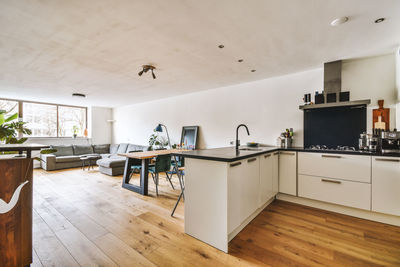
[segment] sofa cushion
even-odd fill
[[[130,143],[126,151],[127,153],[129,152],[131,152],[136,151],[134,152],[143,151],[147,151],[148,149],[148,147],[146,146],[131,144]]]
[[[105,153],[107,154],[101,154],[101,157],[104,158],[108,158],[114,154],[109,154]]]
[[[105,154],[110,152],[110,144],[103,144],[99,145],[93,145],[93,147],[94,153],[101,154]]]
[[[117,151],[117,154],[122,153],[126,153],[127,149],[129,144],[125,143],[121,143],[121,145],[120,143]]]
[[[61,145],[57,146],[51,146],[51,149],[55,149],[58,151],[53,153],[56,156],[69,156],[74,155],[73,150],[73,149],[72,145]]]
[[[123,167],[125,164],[125,158],[121,157],[117,158],[108,158],[100,159],[95,163],[100,166],[109,168],[118,167]]]
[[[110,152],[108,153],[112,154],[116,154],[118,150],[119,144],[114,144],[110,145]]]
[[[92,154],[94,153],[93,151],[93,147],[90,145],[73,145],[74,155]]]
[[[56,163],[71,162],[80,161],[80,157],[78,156],[59,156],[57,157],[56,158]]]

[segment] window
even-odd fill
[[[83,136],[84,131],[86,127],[86,108],[73,107],[63,106],[58,106],[58,112],[59,130],[58,132],[60,137],[69,137],[74,135],[72,134],[77,134],[77,136]]]
[[[20,112],[19,117],[22,117],[22,120],[27,123],[26,127],[32,130],[32,134],[28,137],[71,137],[75,134],[79,137],[84,136],[84,133],[87,126],[87,108],[46,103],[41,103],[19,100],[0,99],[0,110],[6,110],[10,116],[11,115]]]
[[[8,113],[4,116],[6,117],[12,115],[16,113],[18,113],[19,105],[18,101],[6,100],[1,100],[0,98],[0,110],[4,110]]]
[[[31,137],[57,137],[57,105],[40,104],[34,103],[29,103],[23,102],[23,121],[27,122],[26,127],[32,130],[32,133]]]

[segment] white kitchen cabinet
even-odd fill
[[[273,170],[272,174],[273,190],[272,188],[273,194],[274,196],[278,194],[279,190],[279,152],[274,152],[272,155],[272,166]]]
[[[274,173],[273,164],[274,159],[273,157],[273,153],[269,153],[260,156],[260,181],[259,192],[260,190],[259,197],[259,207],[263,206],[267,201],[275,195],[273,189],[273,178]]]
[[[296,195],[297,191],[297,152],[285,151],[280,151],[279,154],[279,192],[292,195]]]
[[[245,178],[244,167],[245,161],[244,160],[240,161],[234,162],[228,164],[228,225],[228,234],[235,229],[240,225],[242,221],[241,214],[241,204],[242,200],[240,196],[242,195],[242,184]]]
[[[259,157],[254,157],[245,160],[244,169],[245,174],[244,178],[241,182],[242,188],[242,193],[240,197],[242,201],[241,202],[241,218],[242,222],[249,217],[252,213],[256,211],[258,207],[259,198],[260,176],[260,162]]]
[[[324,153],[300,152],[298,155],[298,173],[303,175],[318,176],[339,179],[351,181],[355,181],[367,183],[371,183],[371,157],[366,155],[356,155],[342,154]]]
[[[232,232],[258,208],[259,196],[259,188],[260,180],[259,176],[260,172],[259,157],[255,157],[231,163],[228,164],[228,233]]]
[[[362,209],[370,210],[371,196],[371,184],[336,179],[304,175],[298,174],[298,196],[331,203]]]
[[[400,158],[396,157],[372,157],[372,211],[380,212],[395,215],[400,216]]]

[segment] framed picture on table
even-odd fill
[[[199,126],[183,126],[182,129],[181,139],[180,143],[181,147],[182,145],[187,149],[193,150],[197,148],[197,142],[198,132]]]

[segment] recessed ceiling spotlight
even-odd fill
[[[243,59],[239,59],[238,62],[243,62]]]
[[[223,47],[224,49],[224,45],[220,44],[218,47],[222,49]]]
[[[254,69],[252,69],[251,72],[256,72],[256,70]]]
[[[73,93],[72,96],[75,97],[85,98],[87,96],[85,94],[79,93]]]
[[[347,17],[339,17],[341,18],[337,18],[333,20],[330,24],[332,26],[337,26],[342,24],[348,21],[350,19]]]
[[[379,18],[375,20],[374,23],[380,23],[386,20],[385,19],[385,18]]]

